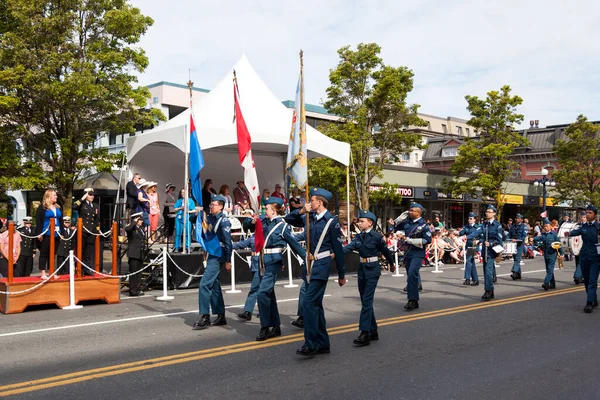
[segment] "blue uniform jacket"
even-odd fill
[[[473,243],[473,239],[469,239],[468,236],[469,235],[474,232],[479,228],[479,224],[475,224],[471,225],[468,225],[464,226],[462,230],[459,232],[459,236],[462,236],[467,235],[466,247],[474,247]]]
[[[594,221],[591,223],[585,222],[578,228],[570,231],[570,236],[582,236],[582,247],[579,256],[581,260],[596,261],[598,258],[598,256],[595,244],[599,243],[598,242],[598,233],[600,230],[600,224],[598,221]]]
[[[291,249],[299,256],[304,259],[306,258],[306,252],[291,233],[291,228],[282,217],[277,217],[270,220],[267,218],[262,219],[264,237],[266,242],[264,246],[265,249],[274,248],[286,248],[288,243]],[[265,270],[269,270],[270,268],[274,268],[278,271],[283,263],[283,253],[275,253],[273,254],[264,254],[263,259]],[[277,229],[273,233],[269,234],[273,229]],[[283,223],[277,227],[277,225],[282,222]]]
[[[358,250],[360,258],[379,257],[380,253],[384,255],[390,265],[394,264],[392,253],[388,248],[385,239],[382,234],[371,229],[369,232],[362,232],[354,237],[351,243],[343,247],[344,254],[350,253],[351,251]],[[377,276],[380,275],[380,265],[378,260],[372,262],[364,263],[360,262],[359,265],[370,270],[376,270]]]
[[[227,217],[222,213],[222,212],[216,215],[208,214],[207,217],[207,221],[210,226],[215,227],[219,219],[221,219],[221,221],[216,232],[217,237],[221,245],[222,253],[220,260],[221,263],[231,263],[232,250],[231,229],[231,224]],[[209,255],[209,258],[216,256]]]
[[[233,250],[245,249],[249,248],[253,253],[256,251],[255,246],[255,236],[251,236],[246,239],[235,243],[233,243]],[[253,272],[257,272],[259,269],[259,256],[254,254],[251,258],[250,270]]]
[[[467,240],[472,239],[478,239],[483,242],[487,240],[489,242],[489,246],[487,249],[487,255],[492,258],[496,258],[497,255],[502,253],[496,253],[493,249],[494,246],[503,244],[503,230],[501,224],[495,220],[491,223],[487,220],[477,227],[478,228],[467,236]]]
[[[510,229],[509,232],[509,238],[523,241],[523,244],[527,236],[527,229],[524,223],[519,223],[521,224],[513,224]]]
[[[345,279],[345,272],[344,253],[339,223],[336,217],[332,216],[327,210],[322,218],[317,221],[315,212],[309,212],[310,228],[310,251],[314,252],[325,226],[330,219],[333,219],[320,248],[318,253],[329,251],[334,254],[334,258],[338,272],[339,279]],[[328,280],[332,262],[331,256],[314,261],[312,265],[311,280]],[[305,227],[305,215],[296,210],[286,216],[286,221],[293,226],[300,227]],[[305,234],[296,236],[300,240],[305,240]],[[303,272],[306,275],[306,265]]]
[[[420,217],[418,220],[414,221],[410,219],[405,220],[399,223],[395,227],[395,231],[399,230],[403,230],[407,238],[415,238],[422,239],[423,244],[421,248],[407,243],[403,246],[407,246],[403,256],[406,258],[416,257],[425,258],[425,248],[427,244],[431,243],[432,237],[428,224]]]
[[[560,239],[556,232],[551,231],[549,232],[544,232],[539,236],[534,237],[532,241],[538,242],[542,241],[543,247],[544,257],[552,259],[556,258],[557,250],[551,247],[552,242],[560,242]],[[562,247],[558,250],[562,256],[564,252]]]

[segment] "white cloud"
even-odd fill
[[[599,102],[600,98],[600,29],[596,16],[600,14],[600,3],[578,0],[571,1],[505,0],[501,2],[459,1],[340,1],[234,1],[214,2],[186,0],[132,0],[133,4],[156,21],[140,43],[150,58],[150,66],[140,78],[140,83],[148,84],[160,81],[187,82],[189,68],[196,86],[211,89],[239,58],[243,50],[263,80],[281,100],[293,99],[298,72],[298,50],[304,49],[306,97],[308,103],[319,104],[329,83],[328,74],[338,61],[337,48],[362,42],[376,42],[381,46],[384,62],[390,65],[406,65],[415,72],[415,89],[408,99],[420,104],[422,112],[442,116],[468,117],[464,96],[468,94],[481,96],[508,83],[525,101],[520,110],[525,116],[525,126],[532,119],[539,119],[542,126],[570,122],[581,112],[593,120],[600,120]]]

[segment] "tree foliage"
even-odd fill
[[[600,205],[600,127],[588,121],[587,117],[579,115],[576,121],[565,130],[566,140],[558,140],[553,148],[558,160],[560,169],[552,174],[557,183],[556,187],[551,188],[557,193],[560,200],[572,200],[588,202],[596,205]]]
[[[402,154],[423,146],[419,135],[406,131],[411,126],[425,126],[426,122],[417,116],[418,104],[407,105],[407,96],[413,89],[413,72],[404,66],[396,67],[385,65],[379,56],[381,49],[376,43],[358,45],[356,51],[347,46],[337,50],[340,60],[335,68],[330,70],[330,85],[327,90],[328,100],[323,104],[330,113],[340,116],[342,121],[327,128],[327,134],[335,139],[350,143],[362,208],[369,208],[369,188],[374,178],[381,176],[383,165],[397,161]],[[380,155],[375,161],[371,160],[371,150],[376,150]]]
[[[375,190],[371,191],[369,196],[371,204],[377,216],[381,218],[382,227],[381,228],[385,230],[387,227],[387,219],[392,216],[389,209],[393,209],[394,205],[399,204],[402,200],[402,195],[398,194],[397,191],[399,185],[385,182]]]
[[[524,118],[522,114],[517,113],[517,106],[522,105],[522,99],[518,96],[512,96],[510,86],[505,85],[498,91],[489,91],[485,99],[481,99],[476,96],[466,95],[467,108],[472,116],[468,123],[480,133],[479,137],[473,138],[467,138],[465,143],[460,145],[458,149],[458,154],[450,168],[454,179],[445,181],[445,190],[455,195],[468,194],[475,194],[477,190],[481,190],[483,195],[495,198],[499,209],[503,206],[501,194],[505,191],[506,185],[515,169],[520,169],[520,164],[510,157],[517,148],[528,145],[528,140],[515,131],[516,125],[520,124]]]
[[[134,46],[154,21],[123,0],[67,0],[63,1],[25,0],[4,0],[5,9],[0,16],[11,22],[10,27],[0,31],[0,123],[5,133],[21,140],[26,155],[43,167],[64,202],[65,211],[70,212],[73,186],[84,170],[109,171],[120,156],[110,156],[107,150],[94,148],[94,143],[101,134],[111,133],[134,134],[137,125],[149,126],[162,116],[155,110],[147,112],[143,109],[150,95],[146,87],[132,87],[137,81],[135,73],[143,72],[149,62],[143,50]]]

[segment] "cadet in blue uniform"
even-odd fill
[[[377,232],[372,229],[377,219],[374,214],[366,210],[360,211],[358,225],[362,233],[355,236],[351,243],[344,247],[344,254],[349,253],[354,250],[358,250],[360,258],[358,269],[358,287],[362,305],[359,322],[359,330],[361,331],[357,339],[354,340],[354,344],[358,347],[369,345],[371,340],[379,340],[376,319],[374,314],[373,303],[376,288],[381,272],[379,260],[379,255],[382,253],[387,260],[390,267],[390,271],[394,272],[396,268],[392,254],[388,248],[385,239],[381,233]]]
[[[584,282],[583,275],[582,275],[580,259],[580,255],[578,254],[579,255],[575,255],[575,260],[576,268],[574,272],[573,278],[575,285],[577,285]],[[580,226],[584,223],[586,222],[586,212],[582,211],[581,215]]]
[[[503,231],[500,223],[495,218],[497,209],[492,205],[488,205],[486,212],[486,220],[479,226],[477,230],[468,235],[466,239],[479,239],[484,241],[482,249],[483,253],[483,262],[485,281],[485,291],[482,300],[487,301],[494,299],[494,290],[493,277],[495,268],[494,264],[495,258],[503,251],[496,252],[494,249],[495,246],[502,246]]]
[[[556,261],[558,252],[560,252],[560,257],[562,257],[564,253],[562,247],[557,250],[552,247],[552,243],[556,242],[560,242],[560,238],[558,237],[557,233],[552,231],[552,227],[551,223],[548,219],[544,219],[544,232],[539,236],[534,237],[532,241],[542,242],[546,269],[546,276],[542,285],[545,291],[555,288],[554,268]]]
[[[209,206],[210,213],[207,217],[207,222],[210,230],[212,230],[220,242],[222,253],[220,257],[208,254],[206,266],[205,270],[200,282],[199,295],[199,311],[201,315],[201,319],[194,324],[193,329],[196,330],[206,329],[212,325],[218,326],[227,324],[225,316],[225,309],[219,276],[222,267],[224,264],[227,271],[231,270],[232,243],[231,236],[231,224],[222,211],[225,203],[225,198],[219,195],[216,195],[211,198],[211,202]],[[216,319],[211,322],[210,317],[210,308],[217,315]]]
[[[403,246],[404,256],[403,260],[407,273],[407,293],[408,301],[404,308],[409,311],[419,308],[419,271],[425,257],[425,248],[432,240],[431,232],[425,220],[421,216],[424,209],[419,203],[412,203],[408,212],[403,213],[396,221],[395,231],[401,230],[405,232],[405,236],[399,238],[405,242]]]
[[[569,232],[565,232],[565,236],[582,236],[582,247],[579,255],[580,259],[580,263],[586,289],[587,297],[586,305],[583,310],[586,313],[592,313],[594,308],[598,306],[597,294],[597,284],[599,272],[599,263],[596,245],[598,242],[598,234],[600,230],[600,223],[596,220],[597,214],[597,208],[592,205],[588,205],[586,209],[586,221],[580,227]]]
[[[257,297],[261,327],[259,334],[256,338],[257,341],[263,341],[267,339],[281,336],[280,320],[274,287],[279,273],[283,267],[283,258],[282,254],[288,243],[292,250],[302,258],[306,258],[306,252],[291,234],[291,227],[283,220],[284,206],[283,199],[273,196],[265,200],[265,211],[266,217],[263,221],[263,230],[265,242],[262,252],[262,267],[259,287]]]
[[[244,249],[249,248],[252,252],[250,260],[250,270],[253,276],[249,292],[242,312],[238,314],[238,318],[247,321],[251,321],[252,317],[252,313],[256,304],[257,298],[257,293],[260,285],[259,264],[259,256],[256,252],[255,245],[255,236],[253,235],[246,239],[235,243],[233,243],[233,250]],[[243,227],[244,231],[254,233],[255,225],[252,218],[246,218],[243,223]]]
[[[303,271],[303,279],[308,282],[303,303],[304,331],[305,342],[302,347],[296,351],[296,354],[304,356],[313,356],[317,354],[326,354],[330,352],[330,344],[323,307],[323,300],[330,272],[332,262],[335,261],[338,274],[338,283],[340,287],[346,283],[345,272],[344,255],[339,222],[336,217],[331,215],[327,209],[328,202],[333,198],[332,194],[325,189],[317,188],[312,188],[310,192],[310,202],[300,209],[289,214],[286,220],[295,226],[301,227],[305,225],[305,213],[310,211],[310,246],[312,267],[310,276],[307,276],[307,267]]]
[[[510,228],[509,235],[509,239],[517,244],[516,254],[513,255],[514,263],[511,272],[511,278],[514,280],[521,279],[521,263],[523,252],[525,240],[527,236],[527,228],[523,222],[523,216],[518,213],[515,218],[515,222]]]
[[[302,329],[304,328],[303,307],[304,298],[308,286],[307,282],[303,280],[299,291],[299,297],[297,311],[297,319],[294,320],[290,323],[298,328]]]
[[[468,285],[475,286],[479,285],[478,277],[475,260],[475,247],[473,243],[473,239],[466,239],[465,253],[466,261],[464,277],[465,278],[464,285]],[[476,219],[477,215],[472,212],[468,214],[468,224],[459,232],[459,236],[463,236],[468,235],[476,231],[479,227],[476,223]]]

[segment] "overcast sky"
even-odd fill
[[[524,101],[520,109],[528,127],[530,119],[539,119],[542,126],[572,122],[581,112],[593,120],[600,120],[600,2],[584,0],[560,1],[556,0],[448,1],[427,0],[413,1],[395,0],[346,1],[336,0],[270,1],[132,0],[133,4],[156,21],[140,43],[150,57],[150,65],[139,80],[145,85],[161,81],[186,83],[190,69],[195,86],[210,89],[228,72],[244,51],[252,65],[275,95],[282,100],[294,99],[298,70],[298,52],[301,47],[305,55],[306,103],[321,104],[329,84],[328,73],[338,63],[337,48],[371,41],[380,44],[384,63],[394,66],[405,65],[415,72],[415,87],[408,100],[421,105],[420,112],[440,116],[469,117],[464,98],[466,94],[484,96],[487,91],[509,84]]]

